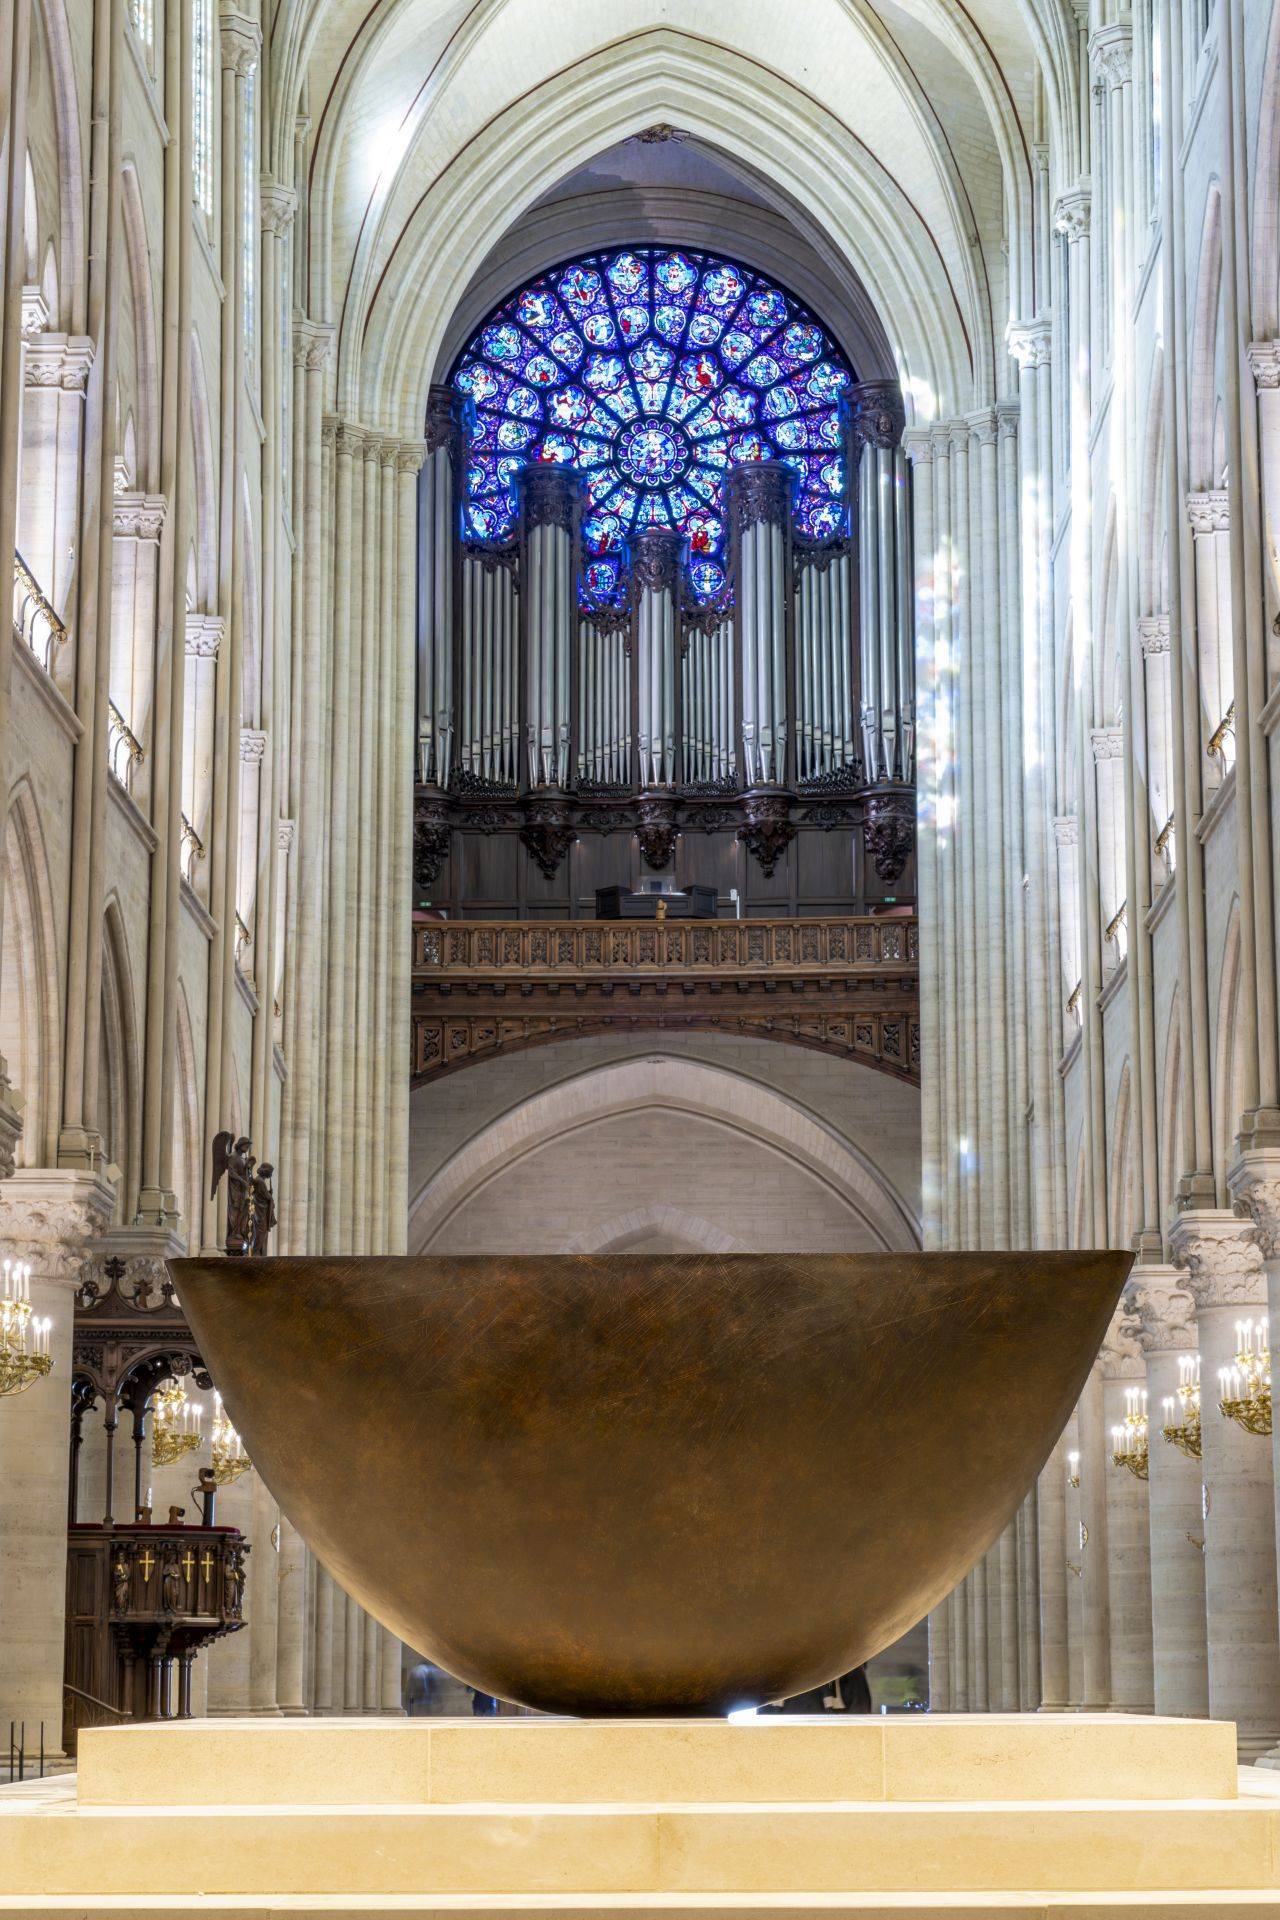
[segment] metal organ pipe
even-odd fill
[[[573,469],[540,463],[525,470],[522,481],[527,607],[526,735],[529,784],[534,787],[562,788],[567,784],[571,726],[571,654],[576,598],[573,570],[573,531],[580,477]]]
[[[862,746],[866,777],[870,783],[912,780],[914,771],[914,646],[911,523],[908,464],[900,442],[906,419],[896,383],[877,381],[852,390],[855,447],[859,448],[857,471],[857,509],[860,569],[861,697]]]
[[[787,729],[786,640],[789,594],[789,542],[790,502],[795,483],[794,471],[782,462],[767,461],[734,467],[728,478],[730,517],[734,537],[743,696],[742,736],[747,786],[780,784],[785,778]]]
[[[645,788],[669,787],[675,783],[676,594],[681,547],[680,536],[666,529],[646,528],[636,537],[632,552],[632,577],[636,608],[635,625],[638,666],[641,785]]]
[[[429,394],[426,428],[426,457],[419,477],[419,645],[417,687],[418,778],[424,783],[446,788],[451,770],[454,713],[453,660],[455,526],[455,464],[461,460],[463,412],[458,396],[449,387],[433,386]]]

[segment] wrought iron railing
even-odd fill
[[[144,749],[115,703],[108,700],[108,761],[111,773],[126,790],[131,788],[134,770],[144,759]]]
[[[1233,699],[1226,712],[1208,741],[1207,753],[1217,766],[1223,779],[1235,763],[1235,726],[1236,708]]]
[[[181,817],[182,863],[183,878],[190,884],[194,884],[194,876],[196,864],[205,857],[205,844],[184,811]]]
[[[58,650],[66,642],[67,630],[20,553],[15,549],[14,568],[13,630],[15,637],[24,642],[46,671],[51,674]]]

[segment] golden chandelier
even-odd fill
[[[227,1485],[249,1469],[252,1463],[243,1446],[240,1436],[225,1413],[220,1394],[214,1391],[215,1408],[211,1431],[213,1476],[216,1485]]]
[[[170,1378],[156,1389],[153,1401],[154,1424],[152,1443],[153,1464],[158,1467],[171,1464],[200,1447],[202,1436],[202,1405],[188,1401],[185,1383],[175,1378]]]
[[[1180,1377],[1176,1401],[1174,1396],[1166,1396],[1162,1403],[1165,1419],[1162,1432],[1165,1441],[1176,1446],[1190,1458],[1198,1460],[1202,1457],[1201,1427],[1200,1363],[1198,1354],[1183,1354],[1179,1356]],[[1174,1420],[1175,1412],[1180,1407],[1181,1421]]]
[[[52,1364],[49,1343],[52,1320],[33,1315],[30,1297],[30,1265],[5,1259],[3,1263],[3,1293],[0,1297],[0,1396],[21,1392],[51,1372]]]
[[[1147,1396],[1146,1389],[1134,1386],[1126,1389],[1126,1410],[1123,1422],[1112,1427],[1113,1446],[1112,1461],[1116,1467],[1124,1467],[1137,1478],[1144,1481],[1149,1479],[1149,1458]]]
[[[1255,1321],[1237,1321],[1237,1349],[1234,1366],[1219,1369],[1220,1394],[1219,1409],[1223,1416],[1234,1421],[1252,1435],[1270,1436],[1272,1429],[1271,1380],[1268,1319],[1264,1316]]]

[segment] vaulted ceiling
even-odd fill
[[[584,246],[655,237],[728,247],[788,279],[827,319],[868,373],[901,373],[917,418],[991,403],[1002,387],[1004,325],[1031,311],[1034,267],[1028,239],[1038,146],[1071,168],[1080,26],[1072,0],[809,0],[782,13],[772,0],[573,0],[316,0],[277,0],[267,54],[282,141],[301,114],[309,121],[304,305],[337,328],[336,398],[373,424],[410,430],[428,382],[474,319],[525,274]],[[678,139],[640,138],[656,126],[675,129]]]

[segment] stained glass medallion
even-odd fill
[[[584,598],[599,605],[614,601],[623,588],[623,550],[630,535],[647,525],[675,529],[689,539],[689,581],[698,600],[711,601],[725,589],[725,478],[730,465],[779,458],[797,470],[796,531],[811,541],[832,539],[846,523],[845,465],[838,406],[855,375],[831,335],[793,296],[752,268],[695,251],[636,246],[558,266],[511,297],[485,322],[461,355],[451,377],[476,409],[465,478],[464,535],[475,542],[504,541],[514,534],[518,470],[531,459],[575,465],[586,475]]]

